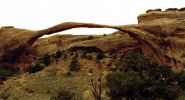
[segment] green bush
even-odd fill
[[[107,82],[106,84],[109,90],[107,93],[110,97],[113,100],[120,100],[124,99],[129,100],[174,100],[180,96],[184,94],[185,86],[185,72],[177,73],[173,72],[170,68],[170,67],[163,65],[155,64],[151,62],[141,53],[130,53],[121,59],[122,63],[120,63],[120,67],[118,67],[122,70],[113,71],[112,73],[108,74],[106,78]]]
[[[148,67],[150,63],[149,59],[146,58],[142,53],[138,52],[130,52],[122,58],[120,58],[117,64],[117,65],[121,71],[122,70],[126,71],[128,70],[139,71],[144,70],[150,68]]]
[[[33,73],[34,73],[39,71],[43,69],[48,66],[48,65],[52,63],[52,59],[53,59],[51,55],[45,54],[47,55],[45,55],[37,60],[37,61],[30,66],[30,71],[28,72]]]
[[[143,81],[140,76],[139,78],[139,73],[133,72],[124,73],[124,74],[121,72],[114,72],[110,74],[107,77],[107,85],[110,91],[109,90],[108,94],[112,99],[113,100],[122,100],[123,97],[127,98],[131,98],[133,97],[134,99],[134,95],[135,95],[139,92],[138,89],[139,87],[140,89],[140,85],[143,84]]]

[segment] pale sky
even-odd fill
[[[116,25],[125,24],[133,24],[137,23],[137,16],[140,14],[145,12],[145,10],[155,8],[163,8],[161,9],[172,7],[170,8],[176,7],[178,8],[185,7],[185,0],[0,0],[0,26],[14,26],[20,28],[25,28],[35,30],[46,28],[50,26],[64,22],[70,21],[81,22],[86,22],[104,24],[112,24]],[[74,30],[67,31],[64,33],[85,34],[99,34],[111,32],[113,30],[105,29],[107,30],[93,29],[72,29]]]

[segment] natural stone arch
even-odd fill
[[[165,54],[161,51],[159,47],[155,42],[148,39],[148,37],[153,38],[157,38],[153,35],[151,35],[151,33],[135,28],[133,25],[129,26],[117,26],[105,25],[89,23],[85,23],[69,22],[65,22],[67,23],[62,23],[46,29],[37,31],[33,31],[33,35],[25,42],[24,42],[17,47],[18,48],[11,50],[14,51],[14,50],[16,51],[17,49],[23,51],[27,50],[27,48],[31,48],[34,42],[38,40],[38,38],[42,37],[44,35],[49,35],[54,33],[63,31],[74,28],[79,28],[83,27],[88,28],[109,28],[121,31],[122,32],[129,35],[131,37],[137,41],[141,44],[148,48],[155,57],[153,58],[159,59],[157,60],[161,63],[165,63]],[[22,52],[21,51],[19,55],[18,53],[18,58],[22,56],[20,55],[25,53]],[[8,53],[5,54],[9,54],[9,51]]]

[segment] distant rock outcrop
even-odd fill
[[[178,18],[182,19],[185,18],[185,15],[184,8],[179,8],[181,9],[175,8],[169,8],[164,11],[160,10],[162,9],[147,10],[145,14],[142,14],[138,16],[138,23],[148,22],[152,21],[156,19],[166,18],[171,19],[180,19]]]

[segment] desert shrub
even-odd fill
[[[88,40],[94,39],[94,36],[88,36]]]
[[[3,80],[4,81],[8,79],[8,77],[15,75],[16,74],[18,74],[12,70],[4,68],[0,68],[0,84],[3,84]]]
[[[102,100],[102,79],[103,78],[99,77],[95,79],[91,79],[90,81],[91,91],[94,98],[94,100]]]
[[[45,60],[47,59],[42,59],[40,58],[39,60],[32,64],[31,64],[29,72],[32,73],[34,73],[40,71],[45,68],[48,64],[49,63]]]
[[[69,67],[70,71],[79,71],[80,69],[80,64],[77,58],[78,57],[73,57],[71,60]]]
[[[46,65],[47,67],[51,62],[52,57],[49,55],[47,54],[43,56],[40,60],[40,62]]]
[[[60,58],[62,54],[61,54],[60,50],[59,52],[58,50],[54,56],[56,58]]]
[[[103,36],[107,36],[107,34],[103,34]]]
[[[41,57],[34,62],[30,67],[30,72],[33,73],[37,72],[48,66],[53,62],[58,60],[59,58],[64,59],[66,59],[66,55],[64,51],[58,50],[56,53],[52,54],[48,55],[50,54],[47,54]]]
[[[122,100],[123,98],[127,100],[174,100],[180,96],[184,94],[185,85],[185,72],[177,73],[173,72],[170,68],[169,66],[161,65],[150,62],[150,60],[145,57],[142,53],[134,52],[135,53],[130,53],[121,59],[122,62],[119,68],[122,70],[118,70],[111,72],[113,73],[108,74],[106,78],[107,82],[106,84],[109,90],[107,93],[110,97],[113,100]]]
[[[48,66],[53,62],[58,60],[60,58],[65,59],[66,54],[65,56],[64,51],[62,51],[58,50],[56,53],[52,54],[48,55],[50,54],[47,54],[42,57],[41,57],[34,62],[30,67],[30,73],[34,73],[39,71]]]
[[[132,72],[123,74],[122,72],[114,72],[110,74],[107,77],[107,85],[110,91],[109,90],[108,94],[111,98],[113,100],[122,100],[123,97],[128,98],[133,98],[131,97],[135,95],[133,94],[138,92],[137,89],[138,87],[139,89],[139,83],[142,83],[142,81],[138,75],[138,73],[136,73]]]
[[[40,58],[32,64],[31,63],[30,70],[29,72],[31,73],[34,73],[39,71],[43,69],[49,65],[52,61],[52,59],[53,59],[51,55],[46,54],[45,56],[44,54],[44,56]]]
[[[0,68],[0,77],[6,77],[10,76],[14,74],[14,72],[8,69],[2,68]]]
[[[150,67],[148,67],[150,63],[149,59],[148,59],[140,52],[128,52],[128,54],[121,58],[119,60],[116,66],[118,66],[119,70],[127,71],[130,70],[136,71],[145,70],[149,68]]]
[[[31,65],[30,69],[30,73],[34,73],[40,71],[46,67],[44,64],[40,63],[35,63]]]
[[[103,52],[99,52],[98,54],[97,52],[96,60],[100,60],[104,58],[105,58],[105,54]]]
[[[176,78],[180,87],[181,87],[181,90],[182,88],[184,92],[185,90],[185,71],[181,71],[183,72],[178,73]]]
[[[63,51],[58,50],[53,56],[53,58],[58,58],[62,57],[63,53]]]
[[[74,100],[75,94],[75,93],[69,90],[65,89],[62,89],[58,92],[57,92],[55,96],[51,97],[51,100]]]

